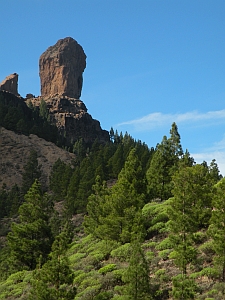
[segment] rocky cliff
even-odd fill
[[[101,129],[100,122],[92,118],[92,117],[87,111],[85,104],[80,100],[72,98],[65,96],[56,96],[43,99],[46,102],[51,122],[55,124],[60,132],[66,139],[67,145],[73,144],[81,138],[87,143],[93,143],[97,138],[100,143],[104,143],[109,141],[109,135],[108,131]],[[31,101],[34,106],[40,107],[41,100],[44,98],[38,97],[36,98],[31,98],[26,100],[27,103]]]
[[[66,143],[68,146],[74,143],[81,138],[87,143],[91,144],[97,139],[102,143],[109,141],[109,135],[108,131],[102,129],[99,121],[95,120],[87,111],[85,104],[79,99],[81,95],[83,79],[83,72],[86,66],[86,56],[82,47],[71,37],[66,37],[68,38],[61,39],[53,46],[49,47],[40,57],[39,62],[39,72],[41,84],[41,96],[35,97],[30,93],[28,93],[25,100],[27,104],[30,102],[36,107],[40,107],[42,98],[46,102],[49,115],[51,122],[55,124],[61,134],[65,137]],[[5,79],[0,86],[0,89],[7,91],[15,95],[18,95],[17,85],[18,79],[18,75],[15,73]],[[24,100],[21,96],[20,100]]]
[[[79,99],[81,95],[82,86],[83,80],[83,72],[86,66],[86,56],[84,52],[82,47],[71,37],[66,37],[68,38],[60,39],[54,46],[50,46],[40,57],[39,62],[39,72],[41,83],[41,95],[44,97],[49,97],[57,94],[64,95],[74,98]]]
[[[68,145],[76,141],[81,138],[87,143],[93,143],[97,139],[102,143],[109,141],[109,134],[106,130],[102,130],[99,121],[93,119],[91,115],[87,113],[87,109],[83,102],[79,99],[81,94],[83,79],[83,72],[86,66],[86,56],[81,46],[71,37],[66,37],[68,38],[61,39],[53,46],[49,47],[40,57],[39,64],[39,71],[41,83],[41,97],[33,98],[29,97],[29,99],[35,106],[39,106],[42,98],[47,104],[51,121],[55,124],[66,139]]]

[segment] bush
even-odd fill
[[[160,255],[158,256],[164,260],[167,260],[169,257],[170,252],[171,254],[171,250],[170,249],[166,249],[161,251],[160,251],[158,255]]]
[[[163,239],[163,241],[158,244],[159,245],[156,245],[155,249],[160,250],[164,250],[173,248],[171,241],[168,236],[167,238]]]
[[[114,259],[115,257],[117,258],[121,261],[125,261],[130,257],[131,253],[131,248],[130,243],[127,243],[123,245],[114,250],[111,251],[111,255]]]
[[[109,272],[111,272],[116,269],[116,265],[114,264],[109,264],[105,266],[98,270],[99,273],[103,275],[104,275]]]

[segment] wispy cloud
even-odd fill
[[[189,128],[194,127],[203,127],[221,124],[225,122],[225,108],[224,110],[212,111],[207,112],[203,113],[196,111],[188,112],[184,113],[168,114],[159,113],[161,112],[152,113],[141,118],[120,123],[116,126],[130,126],[133,131],[143,132],[146,131],[157,130],[164,127],[170,127],[173,122],[176,122],[177,125],[184,125]],[[206,160],[208,164],[215,158],[220,171],[223,176],[225,176],[225,135],[219,142],[215,142],[212,147],[206,148],[191,154],[194,158],[197,163],[201,163]]]
[[[202,160],[207,161],[208,165],[213,159],[216,159],[216,163],[218,164],[219,168],[220,171],[223,176],[225,176],[225,135],[224,135],[221,141],[214,143],[215,144],[211,147],[204,150],[199,153],[191,153],[191,157],[192,155],[197,163],[201,163],[204,161]]]
[[[221,110],[217,111],[210,111],[205,113],[201,113],[197,111],[188,112],[184,113],[168,114],[164,114],[160,112],[151,113],[141,118],[123,122],[116,126],[124,126],[128,125],[132,126],[134,130],[139,131],[153,130],[153,129],[161,127],[171,125],[174,121],[178,124],[185,123],[201,125],[203,121],[205,125],[209,125],[209,123],[216,122],[221,122],[221,121],[225,122],[225,110]]]

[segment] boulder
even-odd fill
[[[0,90],[8,91],[9,92],[15,95],[19,96],[18,91],[18,74],[16,73],[14,73],[10,75],[5,78],[0,84]]]
[[[71,37],[66,37],[68,38],[60,39],[54,46],[50,46],[40,57],[39,62],[39,72],[41,84],[41,96],[46,97],[50,97],[56,95],[61,95],[79,99],[81,95],[82,86],[83,82],[83,73],[86,66],[86,56],[82,47]]]

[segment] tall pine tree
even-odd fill
[[[173,192],[174,196],[170,202],[171,206],[168,211],[169,219],[170,239],[174,250],[173,257],[177,266],[179,267],[181,274],[173,279],[173,292],[175,299],[193,299],[194,291],[195,286],[188,276],[187,269],[190,264],[194,264],[197,256],[197,248],[194,242],[194,235],[201,227],[207,227],[211,212],[211,181],[209,175],[208,168],[202,165],[196,165],[194,166],[180,169],[173,177],[174,187]],[[192,286],[191,290],[188,289]]]
[[[20,206],[19,211],[19,223],[12,223],[11,230],[7,237],[9,249],[10,249],[10,255],[14,260],[17,264],[18,268],[25,268],[31,270],[35,268],[40,256],[42,256],[44,262],[51,249],[52,237],[49,221],[50,215],[52,211],[52,206],[50,200],[46,194],[43,195],[40,184],[36,179],[35,181],[25,196],[25,202]]]
[[[212,215],[210,221],[210,225],[208,229],[208,232],[213,241],[213,247],[216,254],[214,258],[214,266],[217,270],[219,274],[220,279],[223,283],[225,280],[225,178],[222,179],[222,180],[215,185],[215,190],[214,190],[212,206],[213,206]]]
[[[49,260],[42,266],[37,267],[34,273],[34,278],[32,282],[32,288],[30,294],[30,300],[56,300],[60,299],[69,300],[73,300],[76,294],[76,289],[73,283],[74,275],[72,269],[70,268],[68,259],[66,255],[66,251],[68,247],[69,237],[65,229],[59,236],[57,236],[52,246],[52,250],[49,256]]]
[[[172,176],[178,168],[179,160],[182,157],[183,153],[182,147],[180,141],[180,137],[176,123],[173,123],[170,132],[170,136],[169,140],[165,135],[161,143],[162,144],[158,144],[155,152],[150,163],[150,166],[147,172],[148,187],[148,191],[150,199],[156,199],[165,200],[172,196]]]
[[[132,253],[129,261],[129,265],[123,277],[123,279],[127,284],[126,295],[132,300],[148,300],[152,299],[151,294],[149,276],[149,270],[147,262],[145,258],[144,253],[141,247],[141,243],[139,241],[135,241],[131,244],[132,248]]]
[[[90,223],[96,224],[96,221],[98,225],[94,230],[97,236],[103,239],[110,239],[120,241],[124,243],[131,241],[132,232],[141,224],[141,208],[143,207],[145,198],[145,190],[146,186],[145,179],[139,160],[136,154],[136,150],[132,148],[124,167],[120,173],[116,184],[109,190],[101,187],[100,193],[96,191],[98,194],[89,198],[89,202],[87,207],[89,220],[85,224],[89,226],[90,229]],[[92,207],[96,205],[96,200],[99,205],[95,210],[95,214],[93,215]]]

